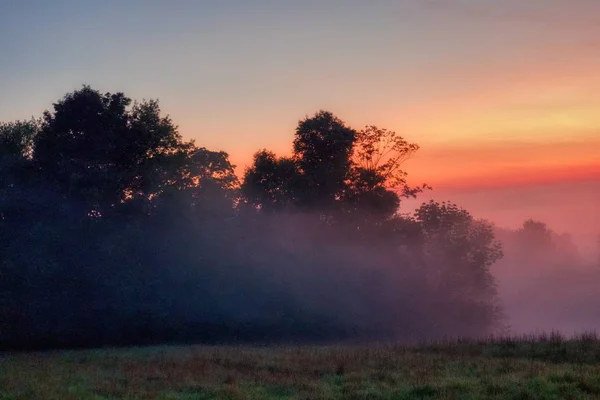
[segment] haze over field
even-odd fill
[[[246,171],[258,166],[254,153],[265,148],[277,154],[272,160],[284,178],[271,181],[287,202],[301,208],[310,202],[298,195],[297,173],[308,180],[306,150],[294,148],[299,121],[321,121],[317,109],[334,113],[324,119],[358,131],[370,123],[388,129],[420,147],[402,166],[408,187],[429,183],[434,188],[401,200],[399,213],[410,214],[424,202],[448,200],[466,209],[472,216],[490,221],[504,245],[504,258],[489,268],[498,281],[498,295],[513,333],[556,329],[571,332],[600,328],[600,296],[595,289],[600,283],[600,59],[600,2],[593,0],[383,0],[371,3],[356,0],[258,1],[112,0],[95,3],[71,0],[0,2],[0,66],[0,121],[24,120],[50,109],[66,92],[76,93],[84,82],[100,92],[89,96],[122,91],[133,99],[160,99],[160,108],[149,111],[152,115],[169,115],[182,138],[178,146],[192,138],[199,147],[228,153],[228,158],[218,158],[219,178],[244,181]],[[397,318],[408,318],[409,282],[431,279],[391,269],[391,253],[337,242],[326,249],[315,246],[309,235],[320,230],[285,211],[280,220],[241,219],[238,225],[216,224],[222,239],[206,239],[205,249],[215,246],[232,265],[240,266],[245,256],[258,274],[280,277],[275,298],[257,300],[273,305],[286,295],[302,298],[310,287],[315,304],[301,303],[313,311],[335,292],[340,303],[332,302],[320,317],[339,315],[342,321],[363,318],[387,333],[394,316],[374,316],[372,311],[400,301]],[[539,248],[522,249],[519,230],[528,219],[544,222],[554,238]],[[28,192],[24,195],[59,202],[72,211],[80,205],[70,191]],[[107,240],[106,248],[82,250],[79,261],[96,252],[111,257],[117,238],[109,235],[112,222],[95,233]],[[209,234],[196,226],[170,224],[164,230],[174,236]],[[49,146],[36,171],[63,166],[53,158],[63,148]],[[127,234],[133,244],[119,253],[126,264],[128,251],[144,251],[142,231]],[[207,261],[190,251],[199,244],[184,242],[185,266]],[[434,322],[419,320],[409,336],[423,332],[441,334]],[[407,290],[397,297],[390,283],[377,295],[375,288],[387,278]],[[62,124],[52,125],[49,118],[43,130],[48,137],[60,136]],[[370,262],[383,273],[367,282],[363,268]],[[335,264],[348,264],[351,272],[335,283]],[[258,255],[256,249],[268,249],[280,263],[276,265]],[[367,304],[354,304],[350,287],[362,291]],[[181,310],[198,300],[193,293],[172,309]],[[35,242],[40,232],[28,226],[22,235]],[[243,294],[228,293],[232,304],[244,304]],[[270,227],[258,243],[253,232],[260,226]],[[306,258],[315,249],[332,252],[318,259]],[[249,317],[220,304],[235,320]],[[313,281],[319,267],[324,269],[323,287]],[[338,203],[346,201],[347,188],[332,195]],[[176,276],[166,292],[180,288],[182,276]],[[160,197],[145,186],[139,192],[151,199]],[[414,297],[424,301],[436,291],[424,290]],[[161,243],[165,233],[157,229],[151,243]],[[425,231],[430,228],[421,216],[413,222]],[[38,257],[53,257],[52,252],[41,245]],[[236,252],[228,252],[229,237],[236,237]],[[190,162],[199,162],[198,152],[187,149]],[[345,230],[337,226],[330,231],[338,240]],[[242,185],[247,201],[256,188]],[[71,226],[59,234],[77,239]],[[30,264],[18,256],[9,267]],[[255,207],[264,207],[265,197],[256,196]],[[423,255],[412,248],[407,254],[415,259]],[[144,120],[134,113],[124,118],[130,121]],[[465,333],[448,321],[448,330]],[[256,295],[261,286],[243,289]],[[321,208],[302,211],[319,216]],[[491,239],[476,249],[493,247]],[[27,151],[43,146],[30,142]],[[89,152],[85,162],[97,162]],[[353,175],[355,191],[361,180]],[[64,120],[77,121],[75,112]],[[372,242],[382,232],[367,236]],[[459,212],[443,210],[454,218]],[[42,172],[37,178],[51,182]],[[157,262],[150,257],[137,262]],[[302,269],[309,263],[315,270]]]

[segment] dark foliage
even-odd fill
[[[402,196],[414,196],[423,188],[409,188],[399,167],[418,147],[389,131],[373,127],[357,132],[326,110],[299,122],[290,159],[264,150],[256,154],[240,185],[226,153],[212,151],[184,141],[170,118],[162,115],[157,101],[133,102],[122,93],[103,94],[86,86],[60,99],[40,120],[0,124],[0,347],[5,348],[42,348],[154,343],[172,341],[317,341],[338,339],[413,338],[485,334],[495,330],[499,322],[494,283],[488,268],[502,255],[490,226],[451,204],[425,203],[411,218],[397,215]]]

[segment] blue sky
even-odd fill
[[[374,123],[406,132],[421,143],[481,140],[512,135],[516,128],[508,122],[513,114],[535,130],[540,110],[577,108],[571,117],[545,120],[574,120],[564,129],[586,131],[591,107],[597,104],[595,77],[600,61],[600,1],[590,0],[384,0],[370,2],[351,0],[255,1],[223,0],[213,1],[155,0],[57,1],[0,0],[0,120],[25,118],[51,107],[51,102],[85,82],[103,91],[122,91],[134,98],[159,98],[164,109],[180,124],[184,136],[196,138],[210,147],[224,148],[239,157],[261,146],[284,150],[297,119],[325,107],[356,126]],[[466,117],[475,121],[467,127],[463,122]]]

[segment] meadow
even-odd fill
[[[213,399],[496,399],[585,399],[600,398],[600,340],[594,335],[584,335],[568,339],[556,334],[534,337],[510,338],[493,338],[483,341],[460,340],[408,345],[393,344],[298,346],[169,346],[109,349],[54,351],[30,353],[2,353],[0,365],[0,400],[31,399],[172,399],[190,400]]]

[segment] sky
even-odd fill
[[[62,95],[87,83],[102,91],[122,91],[134,99],[158,98],[164,111],[177,123],[183,136],[211,149],[227,151],[241,172],[256,150],[266,148],[288,155],[298,119],[327,108],[356,129],[369,124],[392,129],[422,148],[405,166],[411,183],[429,182],[435,189],[422,197],[456,201],[476,215],[494,220],[501,225],[516,226],[526,218],[542,218],[558,230],[574,230],[589,238],[600,233],[600,109],[600,0],[287,0],[195,0],[78,0],[0,0],[0,120],[22,119],[38,115]]]

